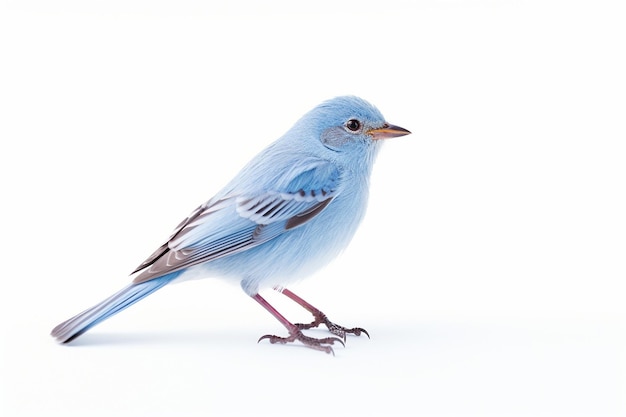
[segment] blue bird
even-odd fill
[[[267,310],[286,327],[289,336],[264,335],[259,340],[268,339],[272,343],[300,342],[305,346],[330,353],[335,342],[343,343],[347,334],[369,334],[362,328],[347,328],[332,323],[325,314],[286,288],[291,283],[311,273],[331,260],[349,243],[364,215],[368,198],[369,180],[375,158],[384,139],[407,135],[408,130],[388,123],[374,106],[357,97],[345,96],[328,100],[307,113],[285,134],[250,161],[230,183],[211,199],[197,208],[176,228],[171,237],[135,270],[132,283],[107,299],[60,324],[50,334],[61,343],[69,342],[96,325],[170,283],[192,277],[216,275],[238,281],[245,292]],[[260,290],[269,288],[279,291],[313,314],[314,322],[307,324],[292,324],[259,294]],[[324,325],[336,336],[318,339],[304,335],[301,330]]]

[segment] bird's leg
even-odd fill
[[[330,321],[324,313],[301,298],[286,288],[284,289],[275,289],[294,301],[311,313],[314,317],[314,321],[308,324],[296,323],[297,328],[302,330],[317,327],[321,324],[325,325],[331,333],[336,335],[346,340],[346,334],[352,334],[359,336],[363,333],[370,337],[368,333],[365,329],[357,327],[353,328],[347,328],[336,324]]]
[[[264,335],[258,340],[259,342],[264,339],[269,339],[270,343],[280,343],[284,344],[293,342],[297,340],[306,346],[313,349],[322,351],[335,355],[331,345],[338,342],[345,346],[341,339],[334,337],[319,339],[314,338],[304,335],[299,327],[291,323],[264,299],[258,294],[251,297],[260,304],[276,318],[280,322],[286,327],[289,333],[289,337],[281,337],[273,335]]]

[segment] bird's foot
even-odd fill
[[[317,350],[323,351],[327,353],[332,353],[334,356],[334,352],[331,346],[336,342],[338,342],[345,346],[344,342],[340,339],[335,337],[330,337],[319,339],[314,338],[304,335],[297,325],[295,325],[289,332],[289,337],[281,337],[273,335],[265,335],[259,338],[258,342],[264,339],[269,339],[271,344],[279,343],[284,344],[293,342],[297,340],[307,347]]]
[[[321,324],[324,324],[332,334],[336,335],[343,339],[344,343],[346,340],[346,334],[354,334],[355,336],[359,336],[363,333],[370,338],[369,333],[364,329],[359,327],[351,328],[347,328],[336,324],[330,321],[325,314],[320,311],[316,311],[318,312],[313,313],[315,320],[312,322],[307,324],[299,323],[294,324],[298,329],[303,330],[317,327]]]

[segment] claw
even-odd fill
[[[257,342],[258,344],[261,340],[268,339],[272,344],[279,343],[284,344],[293,342],[297,340],[301,342],[304,346],[317,350],[323,351],[334,355],[334,351],[331,346],[336,342],[341,343],[345,348],[346,334],[349,333],[358,336],[363,333],[370,337],[367,331],[361,328],[347,328],[335,324],[330,321],[325,314],[302,299],[287,289],[283,289],[282,293],[290,298],[314,315],[314,322],[307,324],[292,324],[264,299],[258,293],[252,296],[252,297],[284,325],[288,330],[289,336],[285,337],[281,337],[274,335],[265,335],[260,337]],[[301,330],[317,327],[322,323],[328,328],[331,333],[340,337],[330,337],[318,339],[304,335]]]
[[[293,342],[297,340],[307,347],[317,350],[323,351],[327,353],[332,353],[334,356],[334,351],[330,345],[332,345],[336,342],[341,343],[345,348],[345,343],[340,339],[336,337],[329,337],[321,339],[313,338],[305,335],[296,327],[290,334],[288,337],[282,337],[274,335],[265,335],[260,337],[257,342],[258,344],[261,340],[268,339],[271,344],[279,343],[284,344]]]
[[[346,328],[342,326],[336,324],[330,321],[322,312],[314,315],[315,319],[313,322],[307,324],[299,323],[294,324],[298,329],[303,330],[314,328],[317,328],[320,324],[324,324],[332,334],[334,334],[342,338],[345,343],[346,340],[346,334],[353,334],[356,336],[360,336],[363,332],[369,339],[371,338],[368,332],[364,329],[359,327],[351,328]]]
[[[347,334],[352,334],[356,336],[360,336],[363,332],[370,339],[369,333],[365,329],[356,327],[357,328],[346,328],[342,326],[337,325],[329,321],[327,325],[331,333],[336,334],[345,338]]]

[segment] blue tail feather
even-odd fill
[[[131,284],[100,303],[84,311],[62,323],[57,326],[52,330],[51,335],[62,343],[67,343],[79,336],[94,326],[116,314],[151,294],[169,283],[179,276],[181,272],[179,271],[173,273],[137,284]]]

